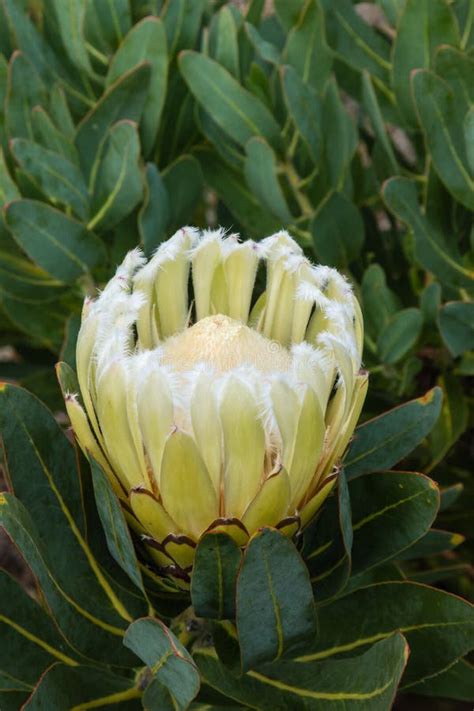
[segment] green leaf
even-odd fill
[[[322,263],[345,270],[359,255],[364,241],[364,224],[359,211],[354,204],[345,197],[343,193],[333,192],[326,201],[321,204],[311,222],[310,228],[318,260]]]
[[[393,173],[399,173],[399,168],[395,155],[384,124],[384,120],[373,84],[373,82],[368,71],[364,71],[362,75],[362,93],[364,106],[370,118],[374,132],[387,158],[390,168]]]
[[[69,541],[64,540],[65,527],[56,530],[59,543],[63,543],[61,550],[54,558],[54,564],[28,512],[18,499],[10,494],[4,493],[0,500],[0,526],[4,528],[8,536],[15,541],[16,546],[35,577],[56,626],[68,644],[79,653],[85,656],[88,660],[123,666],[133,664],[133,659],[119,643],[123,633],[124,623],[111,609],[110,600],[104,599],[98,592],[88,568],[84,566],[80,548],[69,546]],[[69,563],[67,574],[60,580],[56,573],[56,567],[65,563]],[[74,560],[74,566],[70,566],[70,560]]]
[[[121,43],[131,28],[132,24],[131,9],[129,0],[114,0],[114,3],[92,2],[86,3],[86,11],[84,19],[84,33],[86,38],[91,44],[107,54],[112,54]]]
[[[202,174],[199,163],[193,156],[184,154],[162,172],[163,183],[166,191],[170,198],[169,206],[170,212],[170,229],[176,229],[186,224],[191,220],[197,203],[202,194],[203,188],[203,181]]]
[[[448,245],[443,235],[421,212],[418,202],[417,189],[414,182],[406,178],[397,177],[389,179],[385,184],[383,190],[383,197],[389,209],[395,213],[397,217],[409,225],[415,235],[415,256],[419,263],[426,269],[433,272],[442,282],[455,286],[471,286],[474,279],[474,271],[465,267],[455,249],[452,242]]]
[[[210,40],[214,47],[212,57],[233,76],[238,80],[240,72],[239,63],[238,28],[232,12],[228,6],[224,5],[215,16],[212,26]]]
[[[305,0],[293,0],[289,4],[288,0],[274,0],[275,11],[279,21],[283,28],[288,31],[295,25],[296,25],[305,5]]]
[[[117,675],[106,669],[90,666],[80,666],[72,668],[63,664],[54,664],[41,678],[27,702],[23,707],[24,711],[40,711],[46,708],[54,709],[93,708],[106,705],[108,700],[113,704],[127,703],[126,710],[137,711],[143,708],[138,700],[141,696],[141,692],[134,684],[132,679]]]
[[[410,89],[410,75],[413,69],[429,68],[432,64],[436,49],[442,44],[450,44],[457,45],[459,41],[459,33],[454,15],[446,0],[407,0],[400,18],[395,38],[392,57],[393,65],[392,84],[400,111],[407,124],[412,128],[417,127],[417,119]]]
[[[265,140],[254,136],[246,145],[246,157],[244,169],[246,180],[252,192],[265,208],[285,225],[292,221],[292,216],[290,212],[278,178],[278,168],[275,153]]]
[[[420,295],[420,306],[423,316],[424,323],[432,325],[437,323],[438,313],[441,303],[442,293],[442,289],[439,283],[435,282],[431,282],[425,287]]]
[[[457,483],[452,485],[445,488],[441,489],[440,494],[441,497],[440,502],[440,512],[444,511],[452,506],[463,492],[465,486],[461,483]]]
[[[143,181],[140,163],[140,146],[137,125],[128,120],[122,120],[110,128],[99,153],[92,189],[93,193],[91,211],[92,216],[87,226],[88,230],[106,231],[110,229],[132,212],[142,198],[143,192]]]
[[[86,187],[80,170],[66,158],[31,141],[24,139],[14,139],[10,144],[13,155],[26,174],[34,180],[50,202],[71,208],[80,220],[86,220],[89,212],[89,200]]]
[[[467,157],[468,165],[472,175],[474,172],[474,105],[467,113],[465,117],[463,126]]]
[[[355,711],[362,708],[366,711],[382,711],[390,707],[408,656],[408,647],[401,634],[395,634],[357,657],[304,664],[287,660],[264,666],[257,672],[250,672],[239,678],[234,675],[220,663],[212,649],[199,649],[195,655],[204,682],[221,693],[244,704],[246,708],[257,708],[262,711],[274,711],[282,709],[317,711],[334,709],[338,711]]]
[[[324,22],[324,14],[318,0],[306,0],[305,4],[296,24],[289,32],[284,54],[286,62],[295,68],[303,82],[311,86],[319,92],[323,90],[330,73],[332,65],[332,54],[326,42]]]
[[[64,333],[64,324],[69,310],[56,301],[54,309],[45,309],[43,303],[24,303],[4,294],[0,296],[2,308],[11,322],[21,331],[27,334],[31,341],[56,353],[60,347]]]
[[[61,366],[61,364],[69,366],[70,369],[76,369],[76,346],[77,338],[81,324],[81,316],[78,314],[71,314],[67,320],[66,325],[64,339],[61,348],[60,359],[65,363],[58,363],[56,367]],[[68,390],[69,393],[79,393],[79,387],[77,386]]]
[[[388,85],[391,67],[389,55],[390,45],[356,13],[351,0],[338,0],[337,4],[329,0],[323,0],[323,6],[326,12],[327,36],[329,45],[348,65],[361,71],[366,70],[374,77]]]
[[[261,238],[262,234],[270,234],[279,229],[280,223],[259,205],[250,191],[242,174],[238,172],[218,159],[215,154],[208,149],[196,151],[206,182],[219,196],[231,213],[245,227],[250,237]]]
[[[323,128],[325,156],[325,167],[328,182],[330,187],[336,190],[342,190],[349,165],[356,150],[358,139],[354,123],[343,104],[338,87],[332,78],[328,83],[323,100]]]
[[[0,673],[6,678],[10,677],[11,684],[16,686],[15,682],[31,691],[39,676],[53,663],[59,660],[71,664],[77,663],[77,654],[68,648],[52,620],[41,606],[12,578],[3,569],[0,573],[0,591],[2,602],[2,609],[0,617],[0,632],[2,640],[0,647]],[[0,682],[0,690],[4,686]],[[22,663],[17,662],[21,659]]]
[[[474,702],[474,667],[466,660],[460,659],[446,670],[433,677],[413,686],[410,691],[424,696],[433,697],[437,700],[444,698],[455,699],[461,701],[470,702]]]
[[[163,18],[167,36],[169,52],[171,55],[185,48],[194,48],[201,23],[202,17],[204,10],[204,0],[172,0],[165,3]]]
[[[83,34],[83,30],[86,6],[81,0],[50,0],[49,12],[54,13],[56,26],[62,41],[62,45],[66,54],[74,67],[90,76],[94,74]]]
[[[270,42],[265,40],[254,25],[246,21],[245,26],[245,32],[251,44],[255,50],[263,60],[270,63],[270,64],[279,65],[281,61],[280,53],[277,47]]]
[[[454,93],[456,97],[457,108],[461,116],[464,115],[469,109],[474,102],[474,88],[472,80],[472,76],[474,71],[474,58],[467,53],[460,51],[455,47],[444,44],[437,48],[434,60],[434,69],[436,74],[447,82]]]
[[[64,292],[64,286],[50,277],[40,269],[26,260],[9,254],[5,252],[0,252],[0,294],[27,303],[36,304],[53,301],[61,296]]]
[[[53,86],[50,95],[50,112],[55,124],[69,141],[73,142],[75,133],[75,127],[74,123],[64,90],[58,83]]]
[[[143,582],[131,537],[121,506],[106,476],[96,461],[92,460],[91,465],[92,478],[95,498],[99,516],[101,520],[109,551],[114,559],[138,588],[144,593]]]
[[[46,204],[38,201],[25,199],[11,202],[5,210],[5,218],[9,229],[17,242],[33,261],[53,277],[65,283],[73,283],[82,275],[105,259],[104,247],[101,241],[82,224]]]
[[[399,556],[399,560],[412,560],[440,554],[454,549],[464,541],[464,537],[459,534],[438,529],[431,529],[417,542]]]
[[[456,357],[466,351],[474,349],[474,303],[468,302],[448,302],[442,306],[439,312],[439,326],[442,337],[453,356]]]
[[[79,156],[76,147],[70,138],[65,136],[54,124],[51,118],[45,110],[39,106],[35,106],[32,111],[31,118],[33,134],[36,142],[43,146],[44,148],[54,152],[68,160],[75,165],[79,166]]]
[[[439,508],[439,492],[435,482],[419,473],[398,472],[378,472],[360,477],[350,483],[349,488],[351,499],[354,537],[352,549],[352,570],[354,574],[360,573],[396,556],[423,536],[433,523]]]
[[[45,82],[58,70],[58,62],[51,48],[45,40],[44,36],[40,33],[32,21],[24,4],[15,0],[4,0],[3,5],[8,25],[14,38],[16,48],[25,54]]]
[[[443,670],[472,648],[474,628],[474,607],[464,600],[453,595],[412,582],[401,581],[375,584],[355,591],[326,605],[323,613],[319,617],[319,635],[311,650],[297,659],[301,663],[327,659],[344,652],[356,653],[374,642],[388,637],[397,631],[405,635],[410,649],[410,657],[402,682],[403,689]]]
[[[320,603],[335,596],[346,586],[351,570],[351,552],[353,540],[351,505],[349,490],[344,470],[339,473],[337,496],[330,496],[319,515],[308,525],[304,532],[302,553],[311,575],[311,580],[316,601]]]
[[[474,209],[474,180],[470,172],[462,121],[464,117],[460,115],[456,96],[447,83],[438,77],[432,72],[424,70],[417,70],[412,77],[413,95],[421,127],[422,127],[427,147],[431,155],[436,171],[449,192],[458,200],[469,209]]]
[[[382,267],[378,264],[371,264],[364,273],[361,288],[363,309],[365,326],[367,332],[372,338],[376,338],[382,329],[397,310],[398,306],[398,301],[396,295],[387,285],[386,275]]]
[[[149,155],[153,148],[157,134],[166,94],[168,67],[167,44],[166,35],[163,23],[159,18],[148,16],[134,26],[125,38],[111,62],[106,80],[106,86],[108,87],[123,76],[128,71],[145,61],[149,62],[151,69],[149,90],[147,94],[144,106],[140,129],[144,155]]]
[[[17,187],[10,175],[7,166],[3,149],[0,146],[0,205],[5,205],[12,201],[21,197]]]
[[[380,333],[377,342],[377,348],[382,362],[390,364],[394,364],[401,360],[416,343],[420,335],[423,321],[422,315],[420,309],[414,307],[410,307],[402,310],[393,315]]]
[[[150,668],[152,675],[152,681],[145,691],[143,698],[144,706],[152,711],[185,711],[198,692],[200,683],[199,675],[193,660],[185,648],[165,625],[158,620],[150,617],[137,620],[129,626],[124,639],[125,646],[129,648]]]
[[[75,600],[75,607],[89,620],[99,614],[111,629],[128,617],[127,613],[93,556],[86,539],[86,526],[76,452],[50,412],[36,398],[17,386],[4,384],[0,394],[1,405],[0,425],[5,451],[5,458],[13,490],[28,510],[38,529],[39,536],[34,533],[27,539],[26,534],[33,526],[17,500],[10,497],[8,505],[2,509],[6,516],[13,517],[13,528],[10,532],[32,569],[36,567],[46,598],[50,589],[52,598],[63,597],[63,604]],[[72,623],[71,612],[66,610],[64,622],[66,626]],[[42,550],[42,541],[47,542],[47,553]],[[70,560],[74,560],[74,572],[71,571]],[[81,579],[81,585],[77,587],[77,578]],[[54,575],[48,570],[50,566],[49,559]],[[91,645],[92,639],[83,643]],[[49,516],[43,516],[46,509]]]
[[[88,180],[92,177],[92,182],[97,167],[95,163],[98,152],[108,130],[113,124],[121,120],[129,120],[138,123],[141,118],[149,91],[149,85],[151,70],[149,63],[143,63],[121,76],[119,80],[109,87],[100,99],[78,125],[75,143],[79,153],[84,174]]]
[[[195,613],[199,617],[218,619],[233,619],[235,615],[235,594],[237,574],[241,563],[241,552],[238,546],[231,537],[224,533],[216,532],[210,532],[201,538],[196,548],[191,585],[191,595]]]
[[[260,136],[264,138],[274,147],[278,147],[281,141],[280,136],[280,129],[273,115],[260,100],[244,88],[222,67],[210,58],[196,52],[186,51],[180,54],[179,63],[180,70],[192,93],[205,110],[209,112],[214,120],[230,137],[243,146],[254,136]]]
[[[439,378],[439,384],[443,389],[444,393],[443,404],[440,416],[430,435],[429,441],[431,461],[426,470],[430,471],[441,462],[451,447],[461,436],[468,426],[469,418],[469,407],[462,380],[451,373],[447,372]]]
[[[280,659],[290,648],[314,635],[316,622],[314,603],[308,572],[293,543],[282,534],[274,529],[266,528],[253,536],[246,549],[237,584],[237,601],[236,622],[238,631],[243,670],[247,670],[264,662]]]
[[[442,393],[441,388],[434,388],[421,397],[397,407],[392,410],[365,423],[356,429],[354,438],[344,461],[344,469],[349,480],[361,475],[390,468],[405,457],[422,441],[435,425],[441,411]]]
[[[21,137],[33,139],[33,130],[31,120],[31,112],[34,106],[46,104],[46,89],[34,67],[24,55],[18,52],[13,54],[10,60],[8,75],[8,90],[5,102],[5,125],[7,134],[10,138]]]
[[[286,66],[281,69],[280,74],[286,108],[294,123],[297,130],[307,145],[315,166],[319,162],[322,150],[322,136],[321,132],[322,122],[322,110],[321,103],[317,95],[303,81],[293,67]]]
[[[469,575],[470,569],[469,564],[461,564],[441,566],[410,574],[408,577],[413,581],[430,585],[436,584],[438,587],[440,582],[442,582],[450,578],[455,578],[464,575]]]
[[[170,217],[170,199],[162,178],[155,163],[147,163],[145,172],[144,199],[143,203],[138,215],[138,227],[141,241],[144,251],[147,256],[151,256],[153,252],[165,238]]]

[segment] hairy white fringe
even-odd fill
[[[306,280],[302,280],[297,286],[294,299],[309,302],[314,302],[318,308],[325,310],[330,305],[331,301],[328,297],[324,295],[320,288],[314,284]]]
[[[211,243],[217,243],[222,249],[222,242],[228,231],[223,227],[214,230],[210,229],[203,230],[199,233],[194,244],[189,251],[190,259],[191,261],[207,246]]]

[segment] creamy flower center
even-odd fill
[[[163,363],[171,366],[176,370],[185,371],[200,363],[205,363],[219,372],[226,372],[245,365],[251,365],[263,373],[289,371],[291,359],[289,351],[279,343],[266,338],[256,331],[241,322],[224,315],[219,314],[203,318],[191,327],[166,340],[163,346]]]

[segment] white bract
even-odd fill
[[[242,546],[261,525],[275,526],[292,536],[313,517],[335,484],[338,464],[350,440],[366,394],[368,375],[360,372],[363,330],[360,308],[347,281],[335,269],[312,265],[285,231],[255,243],[224,235],[222,230],[201,232],[185,227],[160,246],[148,263],[139,250],[130,252],[97,299],[85,302],[77,347],[77,371],[80,393],[69,393],[65,402],[79,445],[97,460],[109,477],[123,505],[129,524],[139,533],[162,572],[185,580],[191,569],[196,541],[206,530],[225,530]],[[257,299],[254,294],[256,280],[267,286]]]

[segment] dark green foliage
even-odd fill
[[[349,0],[275,0],[268,16],[262,0],[249,1],[242,12],[232,3],[215,0],[0,0],[0,316],[2,344],[15,347],[14,361],[0,364],[0,378],[21,383],[58,411],[62,401],[50,374],[59,355],[72,367],[82,299],[102,287],[128,249],[140,244],[148,256],[182,224],[218,225],[258,240],[283,227],[293,233],[310,259],[340,268],[354,284],[365,318],[364,366],[370,373],[369,397],[334,493],[295,545],[270,528],[254,536],[245,554],[223,533],[206,534],[198,546],[191,595],[158,578],[143,563],[140,537],[130,534],[121,508],[101,469],[85,464],[50,413],[36,398],[16,386],[4,385],[0,393],[0,426],[11,493],[0,496],[0,521],[33,572],[38,602],[27,596],[7,574],[0,575],[0,709],[61,709],[88,704],[132,709],[390,709],[397,689],[434,698],[474,701],[474,671],[466,655],[474,648],[473,593],[471,568],[474,488],[469,467],[470,381],[474,373],[474,276],[472,211],[474,207],[474,14],[470,0],[378,0],[360,5]],[[59,380],[66,383],[70,373],[62,366]]]

